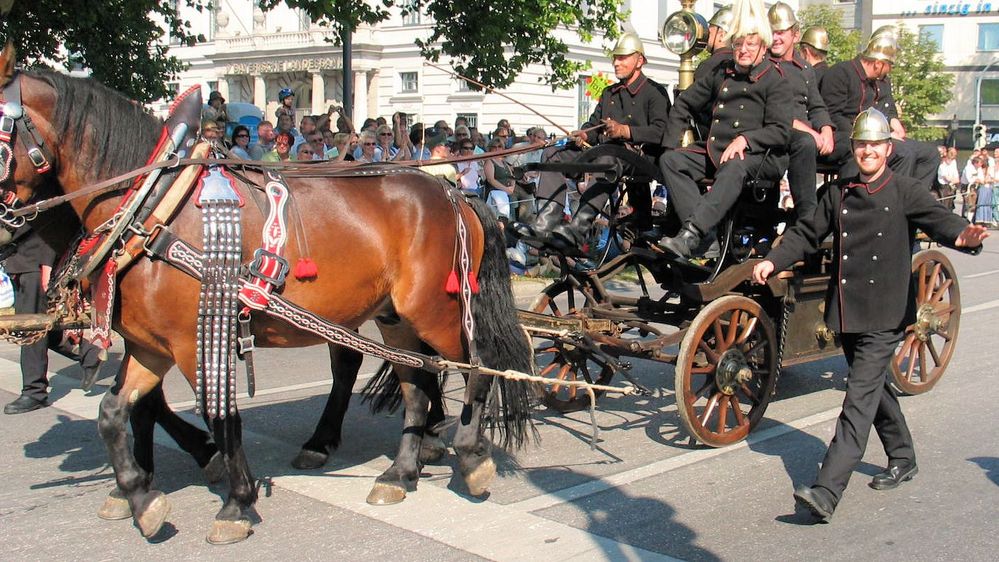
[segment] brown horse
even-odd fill
[[[289,224],[289,239],[308,239],[320,276],[304,282],[288,277],[281,296],[319,316],[351,329],[374,318],[387,345],[412,350],[429,348],[446,359],[467,361],[469,345],[462,337],[459,300],[443,289],[453,265],[457,222],[450,199],[438,181],[423,173],[336,179],[288,178],[288,186],[303,220]],[[98,425],[115,471],[116,481],[143,536],[154,536],[165,521],[170,506],[161,492],[151,489],[152,476],[128,449],[125,423],[139,415],[142,435],[149,435],[154,420],[162,414],[160,388],[163,377],[175,364],[194,387],[199,282],[163,261],[140,259],[119,275],[114,328],[124,338],[126,351],[115,386],[102,399]],[[14,73],[10,49],[0,55],[0,87],[19,88],[24,111],[35,125],[38,142],[50,152],[52,169],[42,174],[32,165],[24,143],[13,139],[12,188],[22,202],[76,192],[86,186],[143,165],[156,145],[163,125],[122,96],[94,82],[51,73]],[[484,206],[459,202],[458,210],[467,227],[473,271],[478,273],[480,293],[472,302],[476,345],[482,365],[497,369],[531,370],[531,349],[517,323],[501,239],[493,221],[479,219]],[[489,396],[502,396],[503,411],[492,418],[518,446],[529,432],[530,387],[496,378],[491,382],[474,373],[467,376],[465,399],[454,439],[459,468],[472,495],[483,494],[496,473],[485,432]],[[392,466],[377,479],[370,497],[381,503],[400,501],[416,484],[420,468],[418,457],[428,411],[428,397],[437,381],[434,374],[396,365],[405,407],[403,438]],[[239,413],[224,423],[211,419],[214,438],[225,458],[231,489],[208,538],[212,542],[233,542],[248,537],[256,491],[241,444]],[[299,347],[322,342],[317,337],[262,314],[253,313],[252,323],[257,347]],[[85,196],[70,202],[88,233],[107,222],[120,203],[119,196]],[[201,211],[188,200],[168,226],[173,234],[198,248],[202,226]],[[243,257],[260,247],[264,212],[248,204],[242,212]],[[296,244],[289,244],[285,255],[292,264],[302,257]],[[250,187],[241,181],[236,187],[246,201],[255,200]],[[155,400],[155,407],[136,408],[148,394]],[[260,173],[246,168],[244,175],[262,184]]]

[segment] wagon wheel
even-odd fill
[[[915,288],[916,321],[908,327],[891,363],[892,383],[895,389],[904,394],[920,394],[930,390],[940,379],[953,355],[957,339],[961,311],[960,294],[956,273],[949,259],[938,250],[925,250],[916,254],[912,262],[912,272]]]
[[[743,440],[762,418],[775,387],[777,370],[777,343],[773,323],[757,302],[747,297],[730,295],[713,301],[697,314],[685,334],[681,344],[675,372],[675,388],[679,413],[685,427],[699,442],[716,447],[724,446]]]
[[[613,368],[567,339],[535,335],[534,340],[535,359],[539,376],[562,381],[584,381],[596,384],[609,384],[614,374]],[[545,288],[529,309],[533,312],[561,317],[579,314],[587,304],[592,304],[592,300],[568,282],[557,282]],[[589,396],[582,388],[556,384],[545,387],[543,402],[549,407],[563,413],[578,411],[590,407]],[[598,398],[603,392],[598,390],[594,392]]]

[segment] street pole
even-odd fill
[[[343,105],[343,115],[353,122],[354,118],[353,111],[353,84],[352,61],[352,30],[345,25],[342,30],[342,65],[343,79],[342,83]]]

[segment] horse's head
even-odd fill
[[[23,217],[14,218],[9,215],[11,210],[42,192],[52,183],[54,163],[49,141],[52,134],[50,109],[53,98],[51,93],[35,92],[30,93],[31,109],[26,107],[22,89],[23,81],[15,66],[15,51],[9,42],[0,53],[0,124],[0,187],[3,191],[0,201],[0,220],[7,231],[24,224]]]

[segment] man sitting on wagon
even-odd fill
[[[766,12],[759,0],[748,0],[735,5],[735,17],[730,35],[733,57],[679,95],[671,112],[663,145],[674,150],[667,151],[661,158],[660,167],[674,209],[683,224],[677,236],[663,238],[658,245],[666,252],[684,258],[690,257],[702,238],[718,224],[737,200],[747,177],[777,181],[788,167],[786,150],[791,122],[792,93],[779,68],[767,58],[767,50],[771,42],[771,32]],[[706,140],[679,149],[682,137],[692,115],[710,114],[710,128]],[[702,197],[697,181],[714,177],[713,187]]]
[[[643,74],[642,69],[646,61],[643,44],[635,33],[623,33],[612,53],[615,74],[619,82],[605,88],[591,117],[571,134],[576,145],[546,149],[541,162],[570,162],[580,157],[580,147],[602,143],[600,155],[590,161],[597,163],[619,163],[625,175],[656,174],[654,159],[658,153],[670,106],[669,98],[664,88]],[[561,224],[565,211],[565,177],[557,172],[541,172],[536,194],[538,213],[533,224],[515,222],[511,227],[518,237],[556,246],[563,251],[581,247],[590,228],[616,186],[608,182],[596,182],[588,187],[570,224]],[[651,193],[647,181],[627,184],[631,205],[639,216],[648,220],[647,227],[651,227]],[[616,154],[611,145],[620,146]]]

